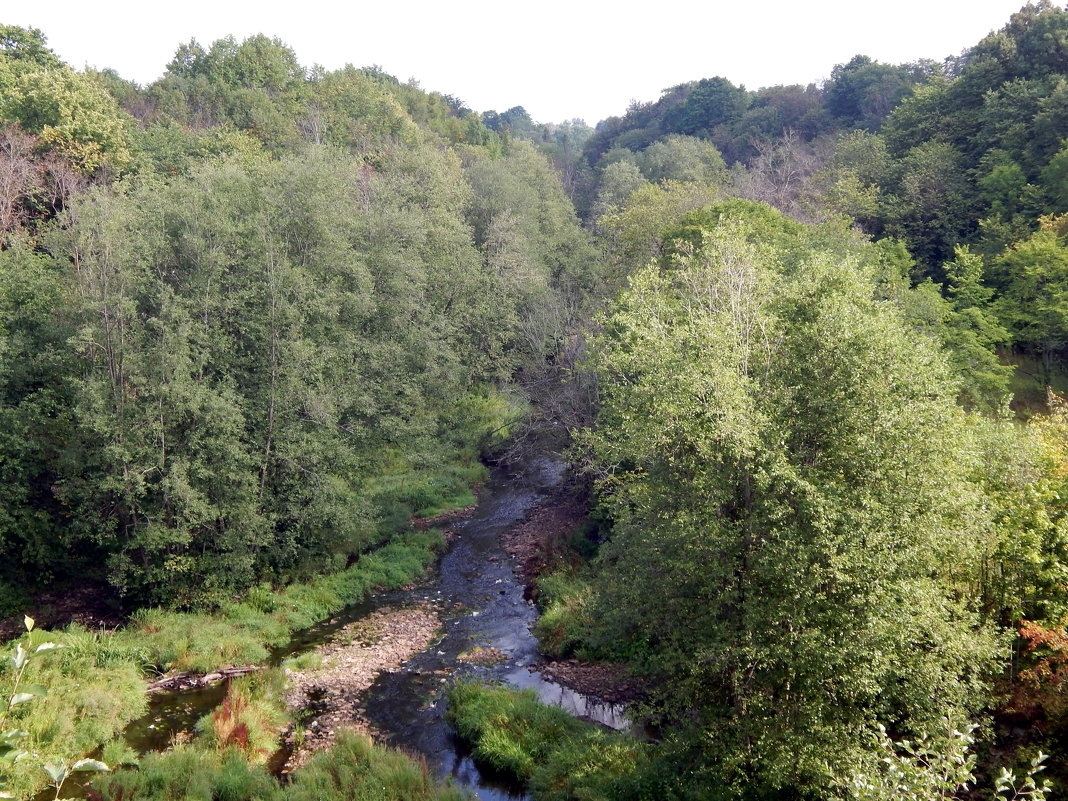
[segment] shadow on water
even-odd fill
[[[430,578],[409,589],[381,593],[297,634],[284,646],[272,650],[268,664],[274,665],[329,641],[340,629],[385,605],[396,607],[423,601],[443,602],[446,606],[442,638],[399,668],[381,674],[367,695],[366,706],[368,718],[389,744],[426,758],[433,772],[475,792],[483,801],[521,801],[528,798],[522,788],[506,778],[490,774],[476,765],[467,746],[457,739],[444,717],[443,685],[457,675],[533,689],[543,701],[612,728],[628,728],[620,707],[598,703],[542,678],[536,669],[540,656],[530,628],[537,616],[512,568],[512,561],[502,548],[499,537],[563,482],[564,466],[557,456],[534,457],[514,473],[496,470],[473,516],[454,525],[454,542]],[[194,736],[197,721],[216,707],[226,694],[226,684],[160,693],[152,697],[148,714],[129,725],[124,735],[131,747],[140,752],[164,750],[175,742]],[[472,665],[458,657],[475,646],[498,648],[507,658],[494,665]]]

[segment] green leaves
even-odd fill
[[[943,357],[887,303],[875,300],[878,253],[863,246],[850,250],[809,230],[786,235],[786,225],[740,207],[704,229],[688,229],[674,259],[636,273],[590,349],[602,381],[599,423],[582,441],[599,482],[600,503],[614,522],[612,539],[603,546],[591,617],[603,621],[599,643],[610,652],[635,646],[646,669],[659,679],[658,702],[672,719],[697,719],[692,736],[725,781],[766,783],[769,788],[818,786],[826,780],[824,764],[847,765],[869,753],[871,724],[892,709],[896,724],[921,727],[947,714],[965,715],[984,700],[981,678],[998,646],[957,600],[950,570],[964,570],[975,559],[974,536],[985,523],[976,488],[969,483],[968,434]],[[755,225],[782,232],[777,239],[757,235]],[[717,220],[715,207],[700,218]]]

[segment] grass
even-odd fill
[[[447,695],[449,704],[448,718],[462,738],[473,744],[475,758],[499,771],[510,774],[523,781],[530,779],[536,765],[544,761],[551,752],[567,739],[580,736],[585,730],[584,724],[561,709],[541,704],[533,690],[515,691],[500,687],[488,687],[472,682],[461,682],[450,688]]]
[[[286,670],[297,671],[311,671],[319,669],[322,666],[323,658],[321,654],[315,651],[310,651],[285,659],[282,664],[282,668]]]
[[[395,588],[411,582],[428,568],[445,542],[438,531],[408,533],[380,549],[362,557],[348,569],[273,593],[255,592],[250,600],[226,604],[215,614],[149,609],[137,611],[128,627],[114,634],[114,640],[124,648],[138,650],[144,663],[159,672],[172,671],[208,672],[224,666],[259,663],[267,659],[267,647],[284,644],[293,632],[315,624],[347,606],[362,601],[376,588]]]
[[[566,567],[551,573],[542,574],[537,580],[538,602],[542,612],[533,629],[543,651],[557,658],[569,656],[583,646],[589,618],[588,608],[592,597],[592,590],[588,582],[578,575],[574,568]]]
[[[466,797],[457,789],[433,780],[423,762],[414,760],[401,752],[374,745],[368,736],[342,732],[334,748],[320,753],[296,773],[291,784],[280,787],[262,766],[250,765],[237,749],[220,753],[184,746],[167,753],[147,755],[136,770],[123,770],[97,780],[91,797],[95,801],[122,801],[135,798],[139,801],[465,801]]]
[[[465,682],[454,686],[448,691],[449,718],[462,738],[472,745],[476,760],[526,783],[537,801],[594,801],[600,799],[663,797],[650,747],[632,736],[611,732],[572,717],[561,709],[540,703],[532,690],[520,691]]]
[[[72,627],[66,632],[33,631],[21,639],[22,646],[31,651],[45,642],[55,642],[66,647],[35,654],[28,664],[19,689],[36,685],[49,692],[12,708],[5,728],[14,728],[27,733],[18,746],[32,756],[13,763],[0,763],[0,783],[17,798],[31,798],[47,781],[42,765],[50,757],[77,758],[116,736],[128,722],[146,712],[147,704],[139,651],[123,649],[112,643],[109,636]],[[0,680],[5,696],[15,678],[10,660],[4,660]]]
[[[76,759],[119,734],[127,723],[145,712],[145,675],[166,670],[204,672],[227,666],[265,661],[268,645],[284,643],[293,631],[313,624],[348,605],[363,600],[375,587],[399,587],[417,578],[431,564],[444,541],[439,532],[411,532],[359,560],[347,570],[265,596],[260,592],[253,602],[231,603],[214,614],[175,612],[157,609],[140,610],[127,628],[116,632],[91,632],[74,625],[64,632],[32,631],[21,642],[32,647],[49,640],[66,646],[32,661],[23,682],[48,688],[48,695],[13,709],[12,723],[28,733],[23,749],[42,756],[0,768],[0,776],[19,797],[29,797],[46,782],[41,765],[49,759]],[[261,706],[247,704],[240,711],[248,734],[237,734],[234,744],[247,737],[255,754],[264,751],[273,720]],[[5,660],[0,677],[0,688],[11,686],[10,660]]]
[[[450,511],[474,505],[477,501],[471,487],[485,482],[489,472],[481,463],[473,462],[468,465],[457,464],[431,470],[405,468],[397,472],[388,472],[372,481],[370,489],[385,525],[396,527],[408,524],[412,518],[431,518]]]
[[[240,750],[249,763],[265,764],[277,749],[282,732],[291,721],[285,703],[285,673],[279,669],[263,671],[232,681],[222,703],[198,722],[201,745],[222,752],[231,749]]]

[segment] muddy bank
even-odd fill
[[[415,654],[427,648],[437,638],[440,625],[439,610],[427,602],[408,608],[400,609],[382,608],[338,631],[331,640],[311,652],[321,664],[298,670],[287,669],[287,705],[299,722],[285,735],[286,759],[279,772],[289,773],[305,763],[313,752],[330,747],[339,729],[352,729],[373,734],[373,728],[365,717],[362,696],[382,671],[398,667]]]
[[[530,509],[523,519],[504,533],[500,539],[505,551],[516,560],[516,573],[526,588],[527,598],[532,597],[536,592],[535,582],[538,576],[548,570],[575,559],[575,555],[568,544],[572,534],[585,520],[589,510],[589,502],[577,488],[568,486],[560,489]]]
[[[615,663],[589,663],[574,659],[550,661],[541,667],[541,673],[547,679],[588,697],[594,698],[612,705],[627,705],[643,699],[642,683],[629,673],[626,665]]]

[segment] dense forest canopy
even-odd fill
[[[1027,760],[1043,747],[1064,777],[1068,756],[1068,408],[1055,392],[1068,385],[1068,10],[1040,0],[956,58],[891,65],[857,54],[821,84],[746,88],[722,76],[696,78],[596,125],[536,123],[522,106],[483,113],[372,68],[304,67],[284,42],[264,36],[180,45],[159,81],[140,87],[108,69],[78,71],[60,62],[38,30],[0,25],[0,611],[17,612],[42,588],[92,583],[125,607],[210,611],[345,569],[467,493],[482,457],[512,457],[539,437],[567,450],[595,505],[583,547],[543,588],[548,649],[626,663],[647,689],[642,713],[663,733],[656,758],[599,763],[598,791],[545,797],[832,798],[951,798],[948,773],[917,767],[950,758],[971,722],[981,724],[987,752]],[[928,757],[909,749],[933,736]]]

